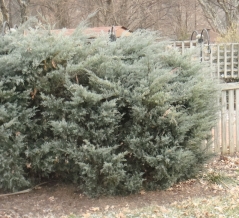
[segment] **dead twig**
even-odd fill
[[[0,195],[0,197],[4,197],[9,196],[22,194],[27,193],[31,191],[39,188],[39,186],[40,186],[47,183],[48,182],[43,182],[45,183],[41,183],[32,188],[17,192],[6,194],[4,194]]]
[[[76,81],[78,85],[79,83],[78,76],[76,74],[75,78],[76,76]]]

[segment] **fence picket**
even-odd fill
[[[218,114],[217,118],[218,116],[218,118],[216,122],[216,124],[213,130],[213,136],[214,152],[216,153],[220,153],[221,140],[220,136],[222,135],[220,135],[221,129],[221,114]],[[219,98],[217,102],[218,107],[218,109],[220,104],[219,100]]]
[[[238,153],[239,149],[239,89],[237,89],[236,92],[236,150]]]
[[[217,70],[216,68],[218,78],[220,78],[220,47],[221,46],[217,45]]]
[[[226,141],[227,135],[227,127],[226,129],[227,125],[227,121],[226,110],[227,105],[226,98],[226,93],[225,91],[221,93],[222,99],[221,98],[222,103],[221,118],[221,130],[222,146],[222,153],[227,153],[227,139]]]
[[[182,53],[183,55],[185,48],[184,50],[185,46],[185,42],[183,41],[181,45],[182,49]]]
[[[229,150],[230,154],[233,154],[235,150],[234,147],[234,124],[233,126],[234,120],[234,90],[229,90],[228,97],[228,113],[229,111],[228,115],[229,119],[228,123],[229,137]]]
[[[228,45],[224,44],[224,77],[227,78],[227,63],[226,65],[227,61],[227,46]]]
[[[231,47],[231,55],[230,53],[231,61],[231,77],[234,77],[234,45],[232,42]]]
[[[237,44],[237,56],[236,54],[237,62],[237,77],[239,77],[239,44]]]

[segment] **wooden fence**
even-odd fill
[[[218,117],[217,123],[215,127],[212,131],[213,139],[212,147],[209,149],[216,153],[227,154],[232,154],[239,151],[239,83],[221,83],[221,95],[218,104],[221,109],[216,116]],[[239,43],[221,44],[213,44],[208,47],[208,45],[200,45],[195,41],[181,41],[177,42],[173,42],[172,45],[175,48],[179,49],[180,52],[184,53],[188,49],[198,47],[199,51],[198,58],[200,61],[207,62],[212,70],[211,75],[215,78],[239,78]]]
[[[201,45],[199,44],[195,41],[176,41],[172,43],[173,47],[178,48],[180,49],[182,53],[184,53],[186,49],[198,47],[203,52],[199,51],[202,54],[199,54],[201,61],[206,62],[207,62],[210,67],[212,67],[212,75],[215,77],[220,78],[224,77],[225,78],[235,78],[239,77],[239,43],[233,43],[227,44],[229,43],[221,44],[212,44],[208,46],[207,44]]]
[[[221,85],[222,87],[221,96],[218,102],[221,109],[217,115],[218,119],[217,124],[213,130],[213,143],[212,150],[216,153],[228,154],[232,154],[239,151],[239,83],[226,83]]]

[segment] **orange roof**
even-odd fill
[[[108,33],[110,32],[112,27],[95,27],[93,28],[88,28],[84,31],[85,33],[85,34],[89,35],[90,38],[94,38],[98,36],[103,33]],[[117,38],[123,36],[128,36],[132,33],[128,29],[122,26],[114,26],[114,30]],[[75,30],[76,29],[65,29],[64,32],[65,35],[72,35]],[[63,30],[59,29],[54,29],[56,30],[51,30],[51,33],[55,33],[57,34],[61,32]]]
[[[109,33],[111,31],[112,27],[96,27],[92,28],[89,28],[85,30],[85,32],[87,35],[91,35],[91,36],[95,37],[103,33]],[[117,38],[123,36],[129,36],[131,33],[128,29],[122,26],[114,26],[114,30]]]
[[[65,29],[64,31],[64,35],[70,36],[71,35],[72,35],[75,30],[76,29]],[[62,29],[55,29],[50,31],[52,32],[50,33],[57,34],[58,34],[62,32],[64,30]]]

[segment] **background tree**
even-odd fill
[[[5,0],[0,0],[0,10],[3,15],[3,20],[9,22],[10,26],[13,26],[13,23],[16,24],[24,23],[26,21],[29,14],[29,11],[28,11],[30,3],[30,0],[9,0],[3,1]]]
[[[170,1],[165,1],[165,4],[162,4],[165,9],[163,17],[157,21],[158,25],[157,29],[165,35],[178,40],[185,40],[189,39],[189,36],[192,31],[197,28],[197,19],[200,17],[196,15],[200,12],[200,10],[196,12],[195,9],[196,7],[198,10],[198,5],[197,1],[183,0],[176,1],[168,0]]]
[[[0,0],[0,24],[2,22],[3,23],[5,21],[9,21],[8,9],[7,8],[4,0]]]
[[[51,24],[56,26],[54,27],[58,29],[65,28],[75,28],[83,18],[82,17],[80,13],[81,10],[84,10],[81,6],[78,1],[72,0],[54,0],[50,1],[46,0],[41,0],[39,1],[33,0],[29,6],[31,14],[37,14],[42,16],[38,16],[41,21],[43,17],[45,19]]]
[[[28,7],[30,3],[30,0],[17,0],[18,6],[19,4],[21,19],[21,23],[24,23],[27,19],[27,13]]]
[[[239,10],[239,1],[237,0],[198,0],[202,8],[207,19],[213,30],[223,35],[224,34],[226,33],[228,29],[237,24],[238,20]]]
[[[122,25],[132,30],[140,29],[147,29],[160,30],[163,34],[175,39],[184,39],[188,37],[188,33],[194,29],[197,17],[195,14],[195,3],[197,7],[197,0],[188,1],[190,0],[181,0],[176,2],[171,0],[135,0],[129,1],[125,0],[119,1],[115,0],[110,2],[110,6],[111,7],[107,6],[107,2],[102,0],[91,0],[86,3],[79,0],[84,7],[84,18],[90,13],[97,11],[97,13],[91,20],[92,26],[101,26],[118,25]]]
[[[144,29],[159,30],[162,35],[169,37],[173,39],[182,40],[189,39],[189,36],[194,29],[200,28],[208,28],[207,23],[201,8],[205,9],[205,13],[213,28],[220,32],[225,29],[226,24],[231,25],[233,19],[235,19],[238,12],[238,2],[234,0],[227,1],[191,0],[181,0],[177,1],[171,0],[132,0],[130,1],[124,0],[52,0],[5,0],[5,9],[8,9],[8,13],[4,13],[9,17],[10,24],[19,24],[25,21],[28,16],[37,16],[40,21],[45,20],[56,28],[76,28],[81,21],[87,18],[90,14],[95,13],[88,24],[93,27],[102,26],[121,25],[126,27],[131,30]],[[223,16],[223,10],[227,16],[224,20]]]

